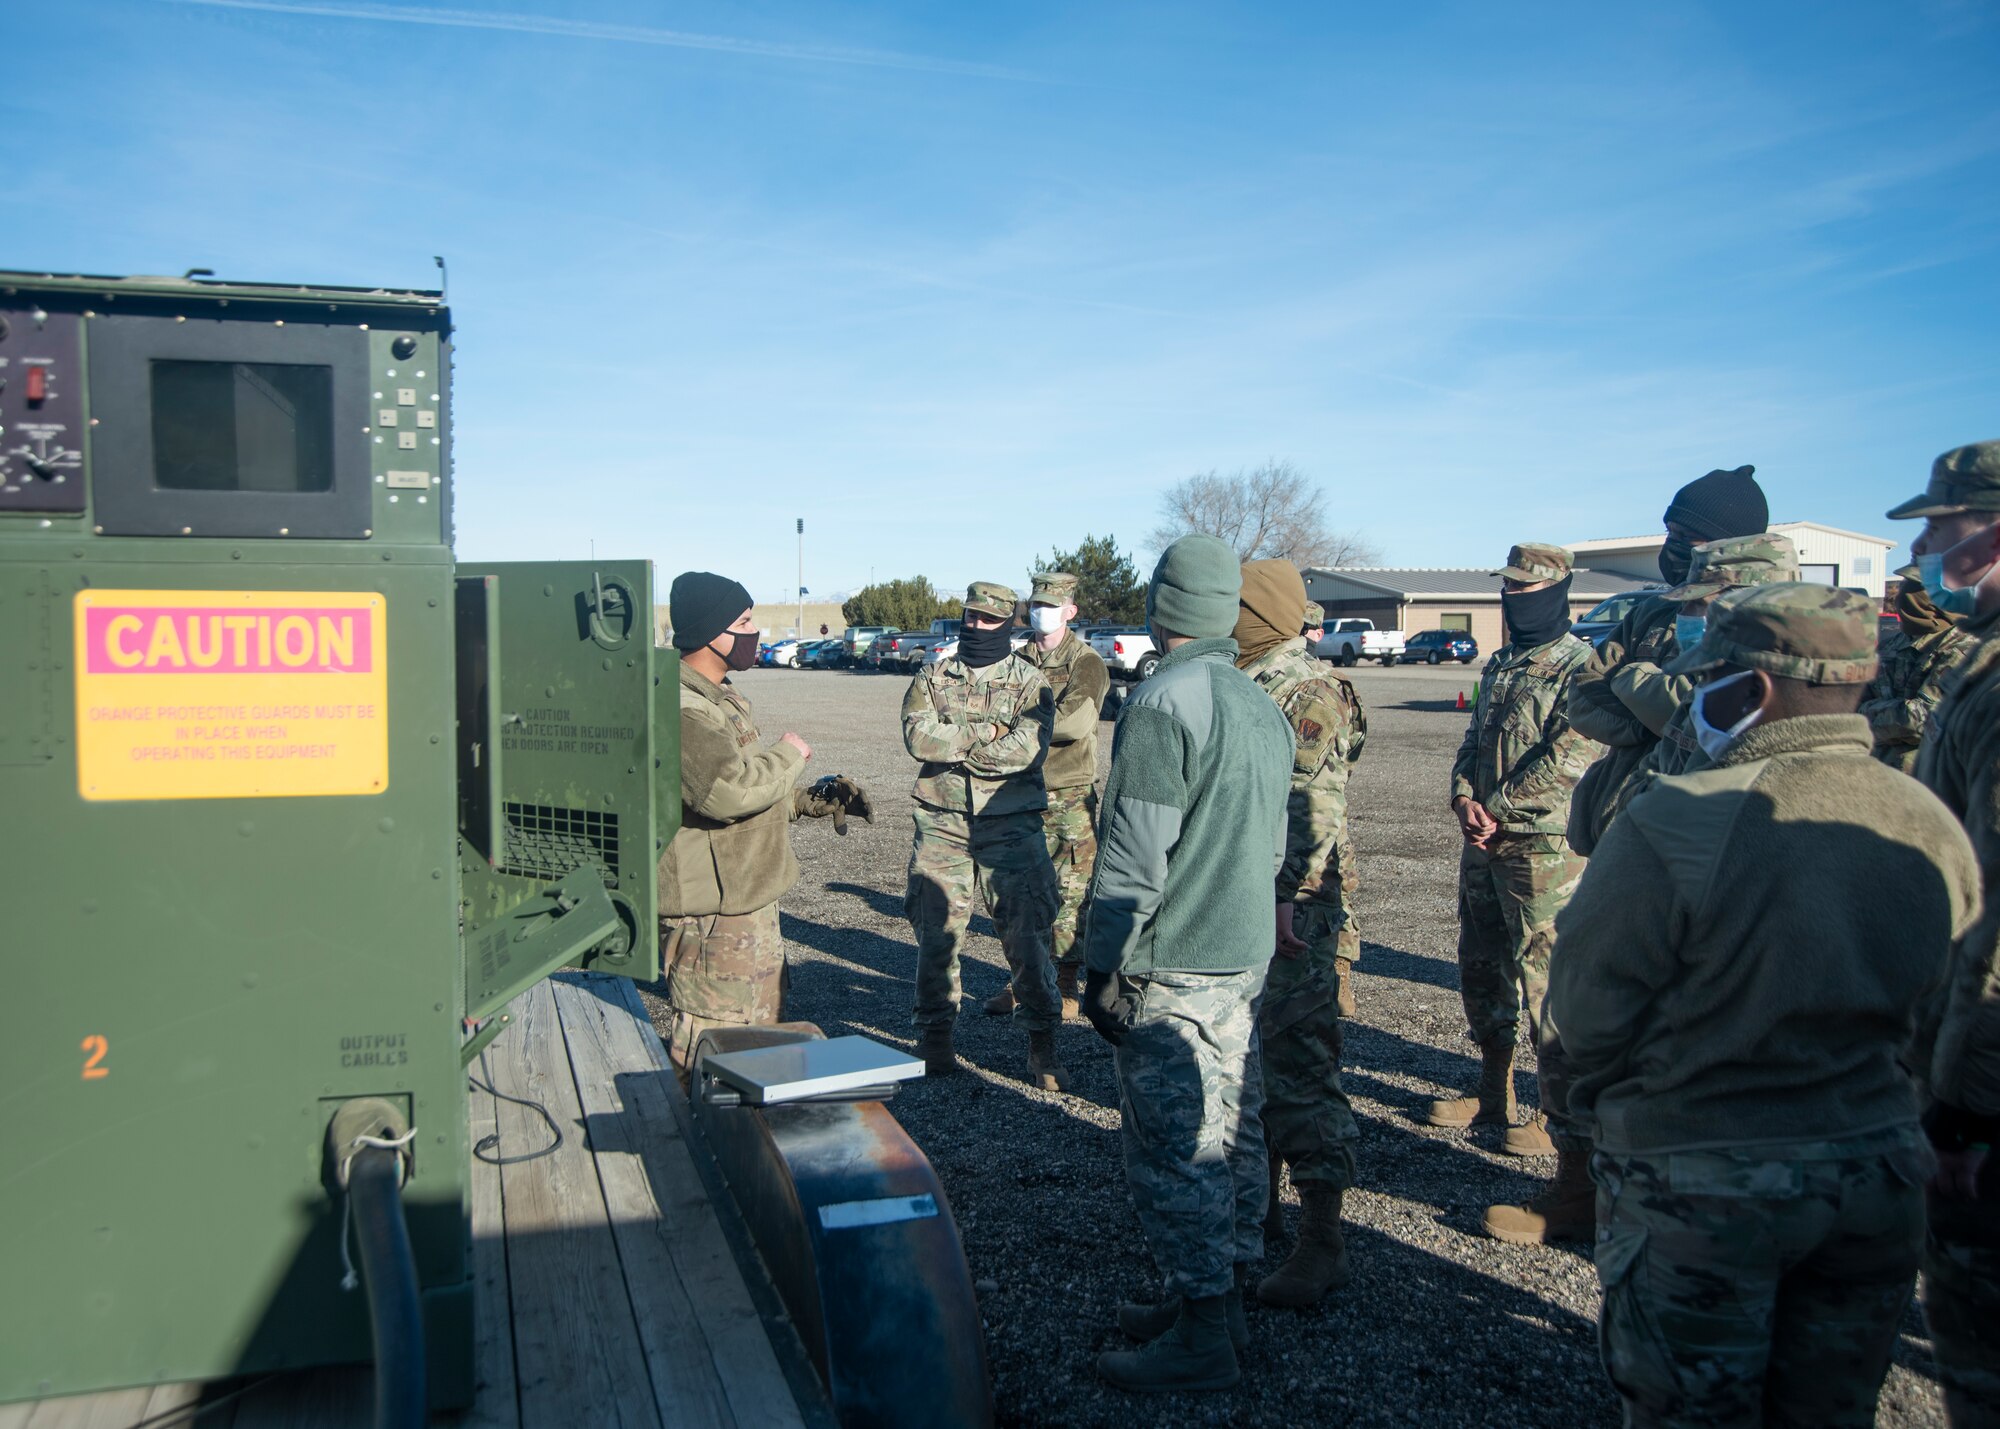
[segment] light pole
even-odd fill
[[[803,518],[797,518],[798,569],[798,591],[797,622],[795,628],[795,633],[802,642],[804,635],[803,604],[806,591],[803,581]]]

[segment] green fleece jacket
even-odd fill
[[[1236,643],[1224,638],[1193,641],[1173,650],[1127,699],[1115,727],[1111,765],[1099,818],[1097,863],[1089,894],[1086,960],[1090,969],[1143,977],[1155,970],[1230,974],[1265,965],[1275,949],[1276,878],[1285,856],[1294,739],[1291,727],[1272,699],[1234,665]]]
[[[1944,977],[1950,945],[1980,906],[1979,872],[1965,834],[1934,794],[1872,758],[1869,725],[1858,715],[1792,718],[1753,728],[1725,748],[1715,768],[1659,779],[1631,802],[1599,842],[1577,891],[1557,920],[1557,956],[1551,961],[1548,1017],[1576,1074],[1570,1111],[1594,1122],[1598,1147],[1622,1155],[1833,1140],[1915,1123],[1919,1111],[1912,1082],[1897,1063],[1924,1005]]]

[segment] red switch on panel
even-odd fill
[[[32,404],[38,404],[46,401],[47,391],[48,369],[43,365],[27,367],[25,395],[26,401]]]

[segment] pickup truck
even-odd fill
[[[1376,629],[1371,620],[1363,618],[1343,618],[1332,623],[1313,652],[1320,657],[1344,666],[1352,666],[1362,659],[1377,660],[1385,666],[1394,666],[1405,651],[1404,633],[1396,630],[1382,631]]]
[[[1105,627],[1091,630],[1088,637],[1089,644],[1105,663],[1110,674],[1115,678],[1144,680],[1153,673],[1161,658],[1150,635],[1144,627]]]
[[[955,657],[959,646],[959,636],[955,634],[945,639],[931,639],[922,647],[919,664],[923,666],[930,666]],[[1017,653],[1032,639],[1032,632],[1024,628],[1017,627],[1011,633],[1011,649]]]
[[[956,639],[961,622],[959,618],[940,618],[932,621],[929,631],[907,631],[878,637],[869,650],[872,657],[876,648],[886,643],[875,663],[878,667],[913,672],[927,662],[928,653],[938,644]]]

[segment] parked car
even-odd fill
[[[920,636],[918,632],[890,632],[879,636],[869,645],[865,657],[868,667],[874,670],[893,673],[909,669],[908,659],[915,650]]]
[[[1362,618],[1342,618],[1329,624],[1322,639],[1312,652],[1320,657],[1345,666],[1352,666],[1363,659],[1379,660],[1385,666],[1395,664],[1403,653],[1405,642],[1402,632],[1395,630],[1377,630],[1371,619]]]
[[[1666,588],[1655,585],[1618,593],[1606,598],[1572,625],[1572,633],[1596,646],[1602,644],[1641,600]]]
[[[769,654],[759,662],[775,667],[799,668],[799,640],[789,638],[773,642],[766,648]]]
[[[1421,662],[1436,665],[1450,659],[1469,664],[1479,656],[1478,644],[1468,632],[1437,629],[1419,632],[1407,640],[1403,653],[1399,658],[1400,663]]]
[[[850,626],[839,639],[848,664],[858,664],[862,662],[869,648],[877,637],[896,633],[891,627]]]
[[[822,669],[832,669],[841,667],[847,660],[843,640],[835,638],[809,642],[801,648],[798,662],[801,668]]]
[[[1092,648],[1106,663],[1109,673],[1115,678],[1144,680],[1154,672],[1161,658],[1147,629],[1140,626],[1099,627],[1090,631],[1088,640]]]

